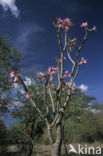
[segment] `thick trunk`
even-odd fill
[[[62,140],[62,128],[61,123],[59,126],[58,124],[57,131],[57,135],[55,143],[51,146],[51,156],[61,156],[61,152]]]
[[[61,144],[58,144],[54,143],[51,148],[51,156],[61,156]]]
[[[63,115],[62,111],[57,121],[56,126],[56,137],[55,141],[54,141],[52,133],[52,129],[48,123],[47,124],[48,130],[48,134],[50,142],[51,148],[51,156],[61,156],[61,152],[62,140],[63,135],[62,134],[62,116],[63,118],[62,114]]]

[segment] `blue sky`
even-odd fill
[[[103,0],[85,0],[87,1],[79,0],[22,0],[0,0],[0,33],[5,35],[12,45],[15,45],[17,49],[23,51],[24,55],[21,60],[21,62],[24,66],[22,68],[23,73],[29,77],[30,69],[33,68],[37,71],[43,71],[47,70],[48,66],[56,64],[54,57],[59,54],[57,38],[56,35],[56,31],[52,24],[56,17],[64,18],[69,17],[75,25],[70,31],[70,32],[74,37],[77,36],[77,38],[81,40],[83,38],[84,32],[80,27],[80,23],[88,21],[90,27],[93,27],[95,24],[97,28],[97,32],[90,32],[88,38],[87,42],[84,48],[81,50],[81,55],[88,59],[88,64],[82,66],[80,73],[76,81],[76,85],[80,87],[82,83],[85,87],[88,86],[86,93],[90,95],[95,96],[99,102],[103,102],[103,69],[102,71],[103,63],[103,19],[102,21],[103,15]]]

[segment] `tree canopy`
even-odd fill
[[[20,59],[21,53],[17,51],[15,47],[12,48],[5,38],[4,36],[0,36],[0,112],[3,113],[7,111],[7,106],[11,101],[11,94],[10,89],[11,91],[12,83],[10,81],[9,75],[10,71],[14,70],[18,70],[20,66]]]

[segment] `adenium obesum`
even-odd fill
[[[75,92],[75,88],[73,87],[70,88],[70,93],[74,93]]]
[[[83,28],[88,27],[88,22],[84,22],[86,23],[82,23],[81,26],[81,27],[85,27]]]
[[[58,69],[57,67],[49,67],[47,73],[50,75],[56,74]]]
[[[13,82],[16,83],[20,81],[19,76],[20,78],[20,74],[21,75],[19,71],[11,71],[10,74],[10,78],[13,78]]]
[[[75,26],[74,25],[71,21],[71,19],[67,18],[65,19],[57,18],[57,22],[56,26],[59,28],[62,28],[67,34],[71,26]]]
[[[97,30],[95,24],[92,29],[89,29],[88,26],[88,22],[83,22],[80,26],[83,28],[88,29],[88,31],[96,31]]]
[[[65,71],[63,78],[67,77],[71,77],[71,74],[67,71]]]
[[[57,18],[56,23],[52,23],[56,29],[57,35],[60,51],[60,55],[59,57],[55,57],[56,59],[57,65],[55,66],[49,66],[45,72],[39,72],[37,75],[37,79],[40,84],[41,89],[43,96],[43,107],[38,106],[38,101],[37,97],[31,97],[33,96],[29,93],[29,89],[26,86],[24,81],[22,80],[20,72],[16,71],[11,71],[10,76],[10,78],[12,78],[14,83],[19,83],[23,86],[26,93],[25,96],[27,100],[28,98],[30,102],[31,102],[35,109],[43,120],[45,121],[48,133],[48,137],[52,148],[51,149],[51,155],[53,156],[55,155],[60,156],[61,154],[61,147],[63,138],[62,137],[62,124],[63,118],[65,111],[67,108],[70,101],[70,98],[71,94],[75,93],[74,83],[79,73],[81,65],[86,64],[88,60],[83,57],[80,58],[80,53],[86,41],[88,36],[88,32],[92,31],[96,31],[96,26],[94,26],[90,30],[88,23],[89,22],[83,22],[80,26],[85,32],[81,45],[79,41],[77,44],[78,38],[76,37],[70,37],[68,33],[69,29],[75,25],[72,23],[70,18],[60,19],[62,18]],[[24,133],[27,133],[27,135],[30,135],[32,131],[28,128],[24,130]],[[55,133],[56,131],[55,140],[52,131],[55,126],[56,130]],[[66,98],[62,100],[63,93],[65,93]],[[69,68],[67,67],[68,61],[70,65]],[[63,36],[64,33],[64,38]],[[66,68],[67,70],[64,69]]]
[[[44,82],[42,81],[48,78],[48,77],[52,77],[51,81],[52,79],[53,81],[53,79],[56,74],[58,75],[59,73],[59,69],[57,65],[57,67],[49,66],[49,67],[45,73],[39,72],[37,75],[37,80],[40,82]],[[62,18],[56,18],[57,22],[56,25],[54,22],[55,27],[59,30],[60,33],[60,29],[63,29],[67,37],[68,30],[69,32],[70,27],[74,26],[74,24],[72,23],[70,18],[60,19]],[[19,71],[11,71],[10,74],[10,78],[12,78],[14,83],[19,83],[20,81],[20,77],[21,75]],[[72,38],[74,39],[69,39],[69,55],[68,55],[71,62],[73,62],[73,61],[70,56],[70,54],[72,51],[72,50],[78,39],[77,37]],[[85,31],[96,31],[96,26],[92,26],[94,27],[91,29],[88,28],[88,22],[83,22],[80,26],[81,28],[85,28]],[[62,78],[60,79],[64,79],[69,77],[70,78],[71,78],[71,74],[67,69],[63,74]],[[86,60],[83,56],[80,60],[80,63],[77,59],[78,64],[80,65],[88,63],[87,62],[87,58]],[[57,62],[60,63],[63,61],[66,61],[67,60],[66,56],[62,56],[64,57],[60,59],[57,58]],[[31,97],[30,93],[26,91],[26,96],[25,94],[26,99],[32,98]],[[70,91],[70,93],[74,93],[75,89],[72,85],[69,89]],[[47,85],[46,88],[49,88]],[[66,44],[65,46],[67,46]]]
[[[10,73],[10,78],[15,77],[15,73],[16,72],[12,71]]]
[[[26,95],[26,99],[29,99],[31,96],[27,91]]]
[[[80,66],[82,64],[86,64],[87,63],[87,59],[84,59],[84,57],[82,57],[80,63],[79,62]]]

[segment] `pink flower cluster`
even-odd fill
[[[71,21],[71,19],[67,18],[62,20],[61,18],[57,18],[57,27],[60,28],[65,29],[63,30],[67,33],[68,32],[70,27],[74,25]]]
[[[67,77],[71,77],[71,74],[67,71],[65,71],[63,78]]]
[[[14,78],[13,81],[15,83],[19,82],[19,80],[20,72],[18,71],[14,72],[16,71],[11,71],[10,74],[10,78]]]
[[[81,25],[81,27],[86,28],[88,28],[88,22],[83,23],[85,22],[83,22]],[[91,30],[96,31],[96,26],[93,26],[93,28],[89,30],[93,31]]]
[[[48,72],[43,73],[41,72],[37,74],[37,79],[41,81],[43,77],[44,78],[48,78],[46,77],[50,75],[51,76],[52,76],[57,73],[58,69],[58,67],[49,67],[47,71]]]
[[[71,86],[70,91],[71,94],[75,92],[75,88],[73,86],[72,88]]]
[[[56,74],[58,69],[57,67],[49,67],[47,73],[50,75]]]
[[[26,95],[26,99],[29,99],[31,96],[27,91]]]
[[[82,27],[86,28],[87,26],[88,28],[88,22],[84,22],[86,23],[82,23],[81,26]]]
[[[82,57],[80,63],[79,62],[80,66],[82,64],[86,64],[87,63],[87,59],[84,59],[84,57]]]

